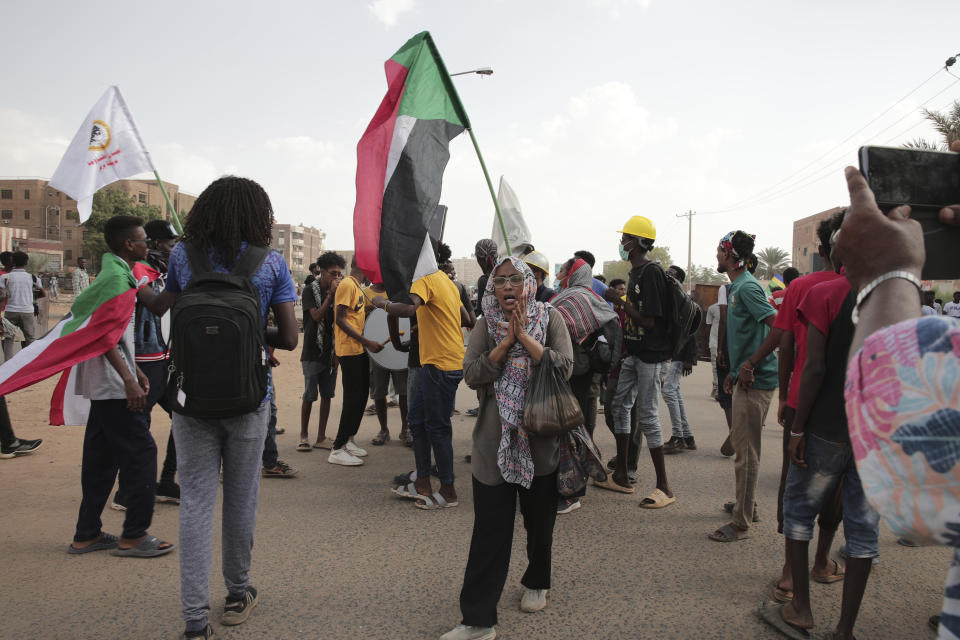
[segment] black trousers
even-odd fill
[[[119,472],[120,482],[126,494],[126,511],[122,535],[126,538],[137,538],[143,536],[151,524],[155,497],[157,447],[150,432],[147,415],[143,412],[131,412],[126,407],[126,399],[92,400],[83,443],[81,479],[82,497],[74,540],[80,542],[97,538],[102,531],[101,515]]]
[[[552,545],[558,498],[556,472],[547,475],[534,477],[530,490],[508,483],[492,486],[484,485],[473,477],[473,489],[475,520],[467,565],[460,597],[460,604],[464,625],[487,627],[497,624],[497,605],[506,581],[511,554],[517,498],[519,502],[527,537],[527,550],[528,566],[521,580],[522,585],[531,589],[550,589]]]
[[[369,359],[367,353],[353,356],[339,357],[343,392],[343,402],[337,435],[333,446],[336,450],[343,448],[347,441],[357,433],[362,419],[369,390]]]
[[[139,362],[138,366],[148,378],[150,383],[150,391],[148,395],[145,411],[148,415],[148,423],[153,408],[157,403],[169,416],[171,412],[165,396],[168,360],[151,362]],[[168,438],[165,456],[160,476],[160,482],[174,483],[177,468],[175,444],[172,428]]]
[[[12,428],[8,412],[5,396],[0,396],[0,443],[4,446],[11,446],[15,443],[17,439]]]
[[[570,388],[578,403],[584,416],[584,425],[592,439],[596,423],[598,399],[591,388],[594,383],[594,375],[591,371],[581,375],[573,376],[569,379]]]

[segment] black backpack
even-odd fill
[[[172,307],[169,376],[166,393],[173,411],[187,416],[212,419],[239,416],[256,410],[266,396],[268,363],[259,293],[250,279],[270,252],[267,248],[249,245],[230,274],[215,273],[207,255],[185,242],[185,248],[193,276]]]
[[[680,282],[664,271],[665,278],[670,304],[665,310],[665,317],[667,324],[668,340],[671,346],[672,359],[680,358],[686,344],[692,335],[698,331],[702,320],[702,310],[684,290]],[[654,264],[662,270],[658,263],[650,262],[643,266],[644,271],[648,265]]]

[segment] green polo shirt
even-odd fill
[[[738,377],[741,365],[758,349],[768,335],[770,328],[764,323],[765,319],[776,314],[759,282],[747,270],[732,283],[728,297],[727,320],[727,341],[731,366],[730,370],[734,380]],[[778,385],[778,368],[775,355],[771,354],[754,367],[754,389],[775,389]]]

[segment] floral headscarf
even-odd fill
[[[528,435],[523,426],[523,416],[531,369],[532,357],[518,340],[509,349],[503,372],[494,384],[502,431],[497,456],[498,466],[505,481],[530,488],[534,475],[534,466]],[[512,256],[500,260],[494,268],[494,272],[508,260],[524,278],[523,289],[526,299],[526,332],[541,344],[545,344],[547,331],[549,305],[535,300],[537,285],[531,269],[520,259]],[[489,334],[497,345],[504,340],[509,330],[509,322],[494,294],[494,285],[492,271],[481,300],[481,305]]]
[[[720,248],[731,255],[738,260],[737,264],[737,268],[744,268],[747,256],[741,257],[734,248],[732,240],[738,232],[748,236],[752,239],[756,238],[755,234],[750,234],[740,231],[731,231],[722,238],[719,244]]]

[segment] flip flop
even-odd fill
[[[137,547],[122,549],[118,547],[111,551],[112,555],[123,557],[131,557],[150,558],[164,555],[172,551],[177,546],[171,543],[166,549],[159,546],[165,542],[154,536],[147,536]]]
[[[322,440],[318,441],[313,444],[313,449],[321,449],[332,450],[332,440],[329,438],[325,438]]]
[[[731,524],[726,524],[707,536],[711,539],[718,542],[730,542],[744,540],[751,537],[747,531],[742,531],[738,530]]]
[[[762,620],[787,637],[796,640],[806,640],[812,637],[808,630],[791,624],[784,620],[781,613],[785,604],[773,604],[765,602],[761,603],[757,613],[761,620]]]
[[[117,536],[104,532],[98,540],[89,546],[82,548],[75,548],[72,544],[68,545],[68,554],[79,555],[102,550],[113,549],[118,546],[119,540]]]
[[[413,438],[411,433],[409,431],[405,432],[401,432],[399,439],[404,446],[411,447],[413,443]]]
[[[845,573],[843,566],[835,560],[831,560],[834,566],[833,572],[831,574],[823,576],[815,576],[811,574],[811,579],[818,583],[829,584],[843,580]]]
[[[407,499],[416,499],[420,497],[416,490],[414,483],[410,482],[409,484],[394,486],[391,490],[396,496]]]
[[[658,509],[666,507],[676,502],[677,501],[675,496],[667,496],[661,489],[656,489],[642,500],[639,506],[646,509]]]
[[[629,487],[625,487],[616,483],[613,479],[612,474],[608,474],[606,478],[602,482],[595,480],[593,481],[593,485],[597,487],[611,491],[627,494],[632,494],[635,492],[635,488],[631,486]]]
[[[793,593],[791,589],[785,589],[779,586],[779,578],[772,583],[773,599],[780,603],[786,603],[792,601],[793,597]]]
[[[302,452],[309,452],[313,450],[308,440],[302,440],[297,444],[296,450]]]
[[[377,446],[381,446],[389,442],[391,438],[389,433],[382,434],[382,435],[378,433],[371,441],[371,444]]]
[[[458,501],[448,502],[440,493],[434,493],[432,496],[418,495],[416,497],[415,507],[424,510],[434,510],[442,508],[450,508],[458,506],[459,502]]]

